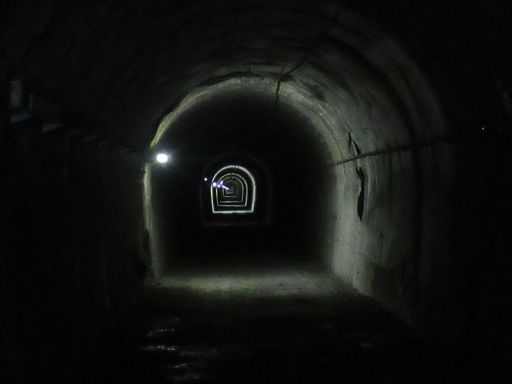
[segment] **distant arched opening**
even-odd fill
[[[223,167],[216,172],[213,177],[210,184],[210,198],[212,214],[251,214],[255,212],[256,201],[257,197],[257,188],[256,181],[252,173],[245,167],[238,165],[229,165]]]

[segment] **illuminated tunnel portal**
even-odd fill
[[[146,0],[83,2],[21,0],[7,4],[0,14],[0,88],[0,148],[3,183],[0,280],[4,297],[0,345],[5,346],[6,382],[145,382],[297,383],[447,382],[508,369],[512,312],[507,292],[510,273],[511,188],[512,64],[510,14],[499,0],[458,2],[386,0],[150,1]]]
[[[210,186],[210,194],[211,212],[214,214],[254,214],[256,210],[257,192],[257,183],[251,171],[244,167],[239,165],[227,165],[218,170],[211,179]],[[204,181],[209,182],[206,176]],[[203,201],[203,208],[205,204]]]

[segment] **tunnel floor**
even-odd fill
[[[68,338],[48,340],[46,350],[37,342],[42,355],[38,357],[28,350],[24,353],[31,382],[94,383],[330,383],[412,383],[451,382],[471,375],[463,356],[450,353],[421,338],[375,302],[346,286],[322,269],[306,269],[297,267],[278,270],[249,270],[233,273],[225,270],[211,271],[178,271],[163,278],[159,284],[146,285],[136,301],[125,312],[61,319]],[[40,315],[33,318],[34,325],[42,319]]]
[[[246,263],[233,263],[227,267],[225,263],[220,268],[213,265],[207,267],[178,269],[165,275],[153,286],[161,288],[169,294],[174,295],[178,292],[186,294],[195,294],[206,299],[205,304],[213,298],[223,297],[229,300],[238,299],[257,299],[279,297],[321,297],[338,293],[344,289],[337,279],[325,272],[321,266],[311,262],[296,263],[292,265],[284,263],[274,263],[270,266],[259,263]]]
[[[445,358],[437,349],[423,341],[374,302],[358,294],[321,270],[309,271],[298,269],[271,273],[222,274],[177,272],[146,288],[140,299],[136,310],[125,316],[116,330],[114,340],[122,341],[122,357],[117,366],[109,365],[110,373],[102,378],[119,381],[120,370],[126,382],[163,383],[378,383],[423,383],[447,379],[449,370]]]

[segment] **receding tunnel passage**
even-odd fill
[[[285,105],[275,108],[271,88],[260,90],[251,81],[236,83],[230,82],[217,87],[188,109],[167,116],[163,119],[152,147],[155,154],[165,150],[172,154],[173,162],[162,166],[155,162],[147,164],[147,181],[146,186],[148,227],[152,228],[153,262],[155,276],[161,276],[178,264],[186,264],[200,268],[206,266],[218,269],[258,265],[270,271],[278,264],[291,265],[315,261],[320,265],[323,260],[319,249],[321,232],[318,228],[326,214],[323,203],[325,199],[326,161],[322,147],[323,143],[314,133],[314,127],[294,109]]]
[[[251,383],[292,383],[445,382],[507,368],[511,313],[507,292],[510,269],[510,205],[511,47],[512,31],[507,13],[499,0],[475,0],[463,5],[428,1],[413,5],[401,0],[376,2],[368,0],[171,1],[115,0],[76,3],[23,0],[2,12],[0,74],[2,88],[0,132],[4,193],[0,249],[3,259],[0,278],[5,305],[0,343],[5,347],[6,382]]]
[[[239,165],[229,165],[223,167],[216,172],[211,179],[210,194],[211,212],[214,214],[254,214],[257,200],[257,185],[254,177],[248,169]],[[209,178],[205,178],[206,183]]]

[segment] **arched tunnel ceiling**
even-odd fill
[[[344,141],[350,132],[367,151],[400,146],[413,141],[429,140],[444,134],[433,93],[416,67],[416,63],[429,76],[435,70],[437,94],[449,100],[442,106],[448,111],[465,96],[452,90],[461,88],[449,74],[455,70],[466,70],[471,73],[472,65],[481,65],[479,60],[472,64],[464,63],[465,56],[471,57],[484,37],[470,28],[472,20],[457,19],[457,7],[432,2],[415,7],[398,0],[375,6],[372,2],[298,1],[233,2],[187,1],[136,1],[82,2],[80,6],[63,2],[28,2],[13,12],[13,20],[20,18],[28,29],[20,35],[20,26],[10,28],[4,36],[8,54],[4,63],[7,71],[19,63],[17,71],[30,80],[35,90],[63,104],[94,126],[93,130],[138,149],[144,149],[153,137],[159,120],[187,96],[228,80],[254,78],[279,85],[280,97],[301,94],[324,111],[323,117],[343,129]],[[447,32],[454,21],[461,27],[452,34],[467,34],[466,43],[453,47],[441,38],[451,39]],[[468,82],[464,87],[477,95],[481,87]],[[25,42],[24,49],[11,49],[20,40]],[[414,62],[401,50],[402,46],[411,52]],[[393,13],[395,22],[381,22]],[[475,18],[482,8],[473,4]],[[360,121],[365,115],[369,121]]]

